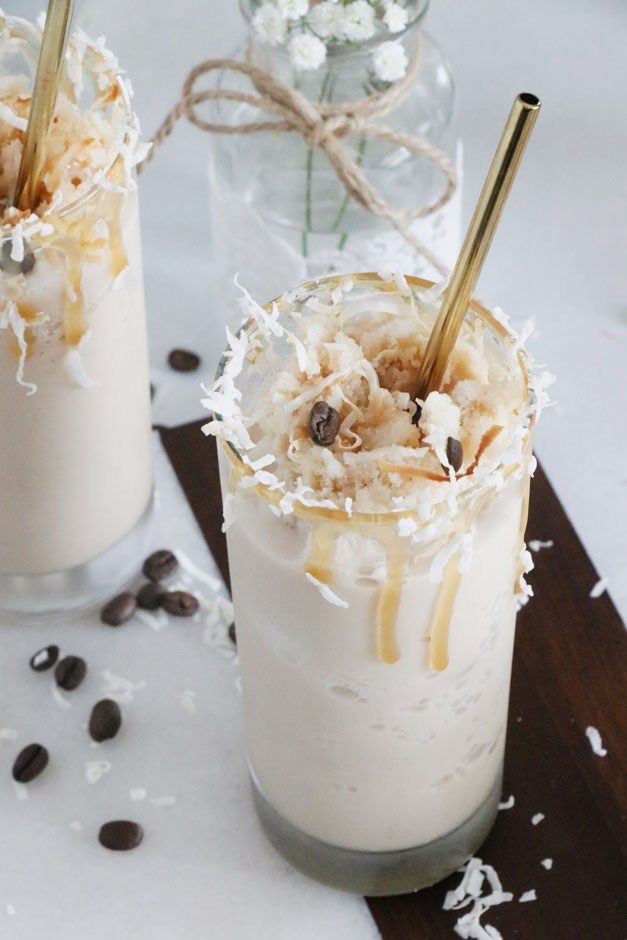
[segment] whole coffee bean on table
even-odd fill
[[[159,583],[153,582],[146,582],[138,591],[136,597],[138,606],[142,609],[152,611],[156,610],[160,607],[162,598],[165,592]]]
[[[14,763],[12,773],[14,780],[20,783],[27,783],[33,780],[44,770],[48,763],[49,757],[47,749],[42,745],[37,743],[33,743],[24,748],[18,755]]]
[[[71,691],[77,688],[83,681],[87,672],[87,666],[85,661],[80,657],[70,655],[64,658],[57,663],[54,674],[57,685],[62,689],[66,691]]]
[[[179,564],[174,553],[166,549],[153,552],[145,561],[142,569],[145,576],[150,580],[156,582],[160,581],[166,578],[176,570]]]
[[[50,645],[39,650],[34,654],[29,661],[30,668],[37,672],[43,672],[53,667],[58,660],[59,652],[59,647],[56,645]]]
[[[91,713],[88,727],[89,733],[93,740],[101,742],[115,737],[121,727],[122,719],[121,711],[118,703],[111,699],[103,699],[96,703],[93,708]]]
[[[161,600],[161,607],[168,613],[174,616],[183,617],[188,617],[193,615],[199,610],[199,603],[196,597],[188,592],[182,591],[165,592]]]
[[[123,592],[112,599],[101,609],[101,621],[110,626],[117,627],[127,622],[134,614],[137,608],[137,600],[134,594],[130,592]]]
[[[168,363],[173,370],[181,372],[191,372],[197,370],[200,364],[200,357],[195,353],[188,350],[178,348],[172,350],[168,357]]]
[[[105,823],[100,829],[98,838],[101,845],[113,851],[128,851],[133,849],[139,845],[143,838],[143,829],[139,824],[132,821],[124,820],[116,820]]]

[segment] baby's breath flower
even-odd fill
[[[309,0],[278,0],[278,8],[281,14],[288,20],[294,21],[299,19],[307,14],[309,7]]]
[[[343,23],[343,12],[342,7],[338,5],[337,0],[323,0],[311,8],[308,18],[308,23],[310,27],[317,36],[324,40],[342,35]]]
[[[373,52],[373,66],[376,77],[382,81],[389,83],[397,81],[404,77],[407,71],[408,63],[408,58],[404,48],[401,42],[391,40],[381,43]]]
[[[294,36],[290,41],[288,47],[291,62],[295,69],[302,70],[314,70],[320,67],[326,59],[327,50],[325,45],[320,39],[313,35],[300,33]]]
[[[257,10],[253,18],[252,23],[253,29],[260,40],[274,46],[278,45],[284,42],[286,38],[287,27],[286,20],[273,2],[264,2]]]
[[[405,29],[408,21],[408,15],[406,9],[399,4],[395,2],[388,4],[382,19],[385,24],[391,33],[395,33],[400,32]]]
[[[350,41],[358,42],[368,40],[374,35],[375,29],[375,12],[372,6],[365,0],[354,0],[342,8],[343,15],[342,20],[344,37]]]

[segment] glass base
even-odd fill
[[[263,829],[270,842],[290,863],[309,877],[330,886],[365,896],[386,896],[410,893],[435,884],[459,869],[477,850],[486,838],[495,821],[501,796],[502,774],[499,775],[487,799],[469,819],[453,831],[427,844],[403,850],[384,852],[373,852],[345,849],[321,842],[303,832],[282,817],[267,801],[253,778],[252,782],[255,807]]]
[[[0,615],[6,619],[17,620],[27,619],[31,622],[50,621],[91,608],[123,589],[139,572],[150,541],[154,516],[154,498],[151,498],[147,508],[140,519],[128,534],[96,558],[65,571],[41,575],[12,575],[0,574]]]

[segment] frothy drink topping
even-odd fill
[[[139,142],[139,125],[130,107],[131,89],[115,59],[100,40],[93,42],[79,29],[71,35],[66,54],[65,69],[46,150],[44,169],[35,204],[23,212],[12,206],[24,142],[44,21],[40,18],[37,24],[0,14],[0,221],[2,242],[0,256],[0,326],[14,335],[17,381],[33,393],[37,385],[25,379],[26,362],[44,342],[59,340],[73,351],[67,364],[77,385],[89,384],[82,366],[81,343],[89,329],[90,312],[104,292],[128,266],[127,250],[122,236],[124,197],[135,188],[134,167],[145,157],[146,147]]]
[[[503,473],[522,470],[528,426],[546,397],[535,379],[529,378],[526,354],[505,323],[477,309],[470,309],[441,390],[430,393],[425,401],[414,400],[423,353],[439,307],[441,288],[414,290],[403,281],[337,279],[262,310],[245,294],[242,306],[253,322],[233,340],[223,375],[208,393],[207,403],[221,418],[206,429],[230,442],[240,453],[255,482],[284,497],[278,503],[283,512],[297,503],[366,514],[414,511],[427,518],[436,504],[446,502],[450,509],[478,483],[491,486],[502,484]],[[250,475],[242,485],[251,485]]]

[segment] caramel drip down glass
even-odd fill
[[[247,749],[255,804],[264,830],[277,849],[299,869],[324,883],[364,895],[386,895],[417,890],[448,876],[479,848],[494,822],[500,798],[520,560],[523,545],[528,476],[503,465],[501,490],[485,490],[472,462],[467,471],[473,482],[460,499],[459,511],[441,535],[418,544],[398,535],[398,519],[412,517],[418,532],[427,524],[411,511],[364,513],[294,504],[294,512],[287,516],[273,512],[282,494],[263,485],[237,486],[251,471],[235,448],[220,440],[218,448],[223,498],[229,500],[227,539],[244,702]],[[446,538],[474,529],[474,551],[471,569],[461,574],[455,552],[446,565],[440,584],[429,580],[430,565]],[[320,279],[291,292],[300,302],[351,278],[357,289],[377,294],[397,288],[372,273]],[[473,301],[467,316],[482,320],[495,350],[516,351],[514,337],[484,307]],[[258,361],[248,390],[245,370],[237,381],[245,414],[267,379]],[[520,412],[528,407],[528,388],[524,354],[516,352],[520,366]],[[409,289],[417,294],[434,286],[429,281],[408,277]],[[317,588],[327,586],[342,606],[328,602]],[[283,319],[289,314],[291,300],[276,300]],[[429,485],[437,486],[449,479],[433,473]],[[257,326],[250,320],[241,328],[253,335]],[[525,446],[530,448],[530,425]]]

